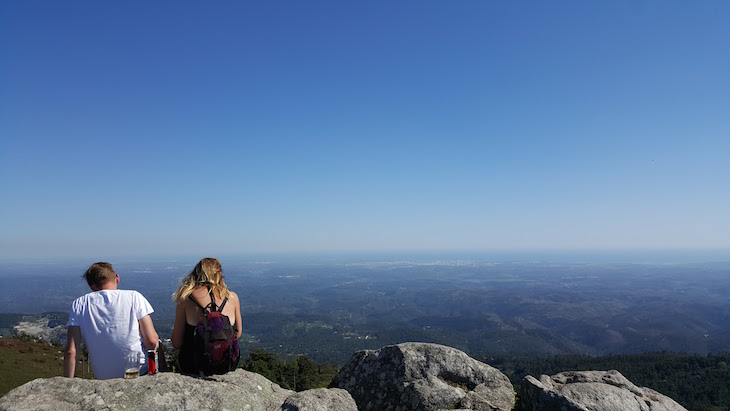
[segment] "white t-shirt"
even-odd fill
[[[91,364],[96,379],[122,378],[124,373],[126,353],[133,351],[139,351],[142,364],[142,373],[146,372],[146,351],[143,347],[143,342],[140,334],[138,321],[154,311],[146,298],[136,291],[130,290],[101,290],[89,293],[75,300],[72,305],[67,326],[79,326],[88,350]]]

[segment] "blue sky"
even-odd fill
[[[268,252],[442,250],[730,249],[730,2],[722,1],[501,2],[497,1],[322,1],[190,2],[4,1],[0,9],[0,258],[89,257],[191,253],[197,255]]]

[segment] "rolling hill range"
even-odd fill
[[[497,355],[624,354],[663,351],[703,354],[730,352],[730,264],[681,264],[677,265],[436,262],[391,261],[361,262],[239,262],[223,260],[227,283],[241,298],[244,323],[243,349],[262,348],[284,355],[307,354],[319,361],[342,363],[356,350],[409,341],[435,342],[455,347],[475,356]],[[61,265],[2,265],[0,278],[21,275],[34,287],[0,290],[0,312],[32,314],[59,312],[50,318],[48,328],[63,326],[70,301],[88,291],[79,274],[85,267],[84,263]],[[137,289],[148,298],[156,310],[152,317],[161,336],[170,336],[175,308],[170,297],[178,282],[192,265],[172,262],[114,263],[121,280],[120,287]],[[11,333],[17,316],[0,325],[0,333]],[[27,319],[37,328],[38,319]]]

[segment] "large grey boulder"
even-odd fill
[[[180,410],[225,410],[280,411],[289,397],[301,395],[283,388],[258,374],[239,369],[224,375],[202,378],[196,378],[179,374],[167,373],[130,379],[95,380],[71,379],[60,377],[34,380],[12,390],[0,399],[0,411],[24,411],[47,410],[59,411],[82,410],[153,410],[157,411]],[[307,410],[337,410],[341,408],[328,408],[327,395],[321,395],[325,400],[320,404],[316,403],[317,394],[310,397],[303,395],[310,400]],[[335,396],[343,394],[339,391]]]
[[[347,390],[355,400],[360,411],[426,411],[447,409],[482,410],[512,410],[514,403],[514,391],[509,379],[497,369],[471,358],[462,351],[442,345],[421,343],[404,343],[375,350],[366,350],[355,353],[350,361],[335,378],[333,385]]]
[[[313,389],[293,394],[287,398],[281,408],[281,411],[326,411],[330,410],[343,411],[358,411],[355,401],[346,390],[333,388],[335,389]]]
[[[563,372],[552,376],[542,375],[539,380],[531,376],[527,376],[521,383],[519,393],[523,411],[546,411],[550,410],[575,411],[687,411],[684,407],[668,397],[648,388],[638,387],[616,370],[609,371],[583,371]]]

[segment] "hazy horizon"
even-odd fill
[[[201,258],[208,256],[216,257],[224,263],[252,263],[258,262],[291,263],[322,263],[388,262],[439,263],[543,263],[616,264],[684,264],[707,263],[730,263],[730,249],[692,249],[676,250],[616,249],[610,250],[421,250],[358,251],[348,250],[308,252],[234,253],[210,254],[154,254],[122,255],[124,254],[43,256],[0,258],[0,263],[60,263],[71,262],[89,264],[98,261],[106,261],[114,263],[176,262],[193,265]]]

